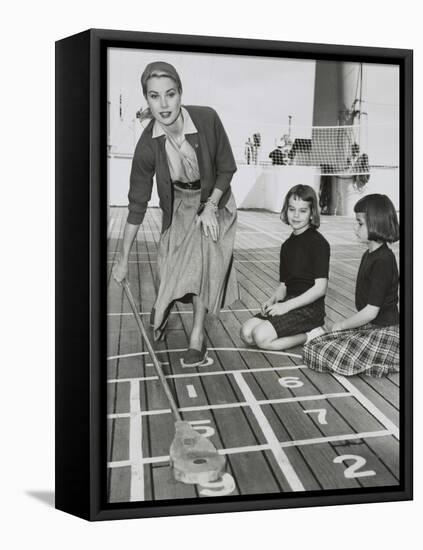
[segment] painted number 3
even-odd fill
[[[363,457],[356,455],[342,455],[333,459],[333,463],[342,463],[348,460],[352,460],[354,461],[350,466],[345,469],[344,473],[344,477],[348,479],[355,478],[373,476],[377,473],[373,470],[357,471],[361,468],[366,465],[366,461]]]
[[[283,378],[279,378],[279,383],[282,387],[287,388],[296,388],[301,387],[305,384],[297,377],[281,377]]]

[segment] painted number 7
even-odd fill
[[[328,423],[326,419],[327,413],[327,409],[323,408],[322,409],[304,410],[303,412],[306,414],[317,413],[317,419],[320,425],[327,425]]]

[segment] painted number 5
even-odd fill
[[[212,437],[215,433],[215,431],[213,427],[207,425],[211,423],[211,421],[209,420],[192,420],[194,421],[189,421],[189,424],[199,433],[205,437]]]
[[[342,455],[337,457],[332,461],[335,463],[342,463],[347,460],[351,460],[355,461],[344,471],[344,477],[349,479],[354,478],[373,476],[377,474],[374,470],[357,471],[361,468],[366,465],[366,461],[363,457],[356,455]]]
[[[280,385],[285,388],[296,388],[301,387],[305,384],[297,377],[283,377],[278,380]]]

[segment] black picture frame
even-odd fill
[[[412,434],[413,430],[412,403],[412,271],[413,91],[413,54],[411,50],[196,36],[91,29],[56,42],[56,434],[56,508],[91,521],[162,516],[408,500],[412,499]],[[106,52],[109,47],[155,49],[160,50],[324,60],[353,61],[398,65],[400,70],[400,159],[401,251],[400,259],[401,347],[400,421],[401,443],[400,459],[401,481],[396,488],[384,487],[358,491],[347,490],[321,491],[299,495],[292,493],[211,498],[195,500],[108,504],[105,499],[105,400],[106,290],[102,267],[106,259],[107,200],[105,144],[106,124],[104,109],[106,102]]]

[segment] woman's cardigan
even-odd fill
[[[219,208],[224,208],[231,194],[230,182],[237,168],[228,138],[221,122],[217,114],[212,108],[200,106],[184,106],[190,115],[198,133],[184,136],[196,152],[199,166],[201,187],[201,203],[206,202],[215,187],[224,192],[219,202]],[[173,198],[173,189],[165,149],[165,135],[152,139],[154,120],[152,120],[143,132],[136,146],[132,163],[130,179],[128,223],[136,225],[142,223],[152,191],[153,177],[155,173],[160,206],[163,212],[162,233],[170,226],[172,220]]]

